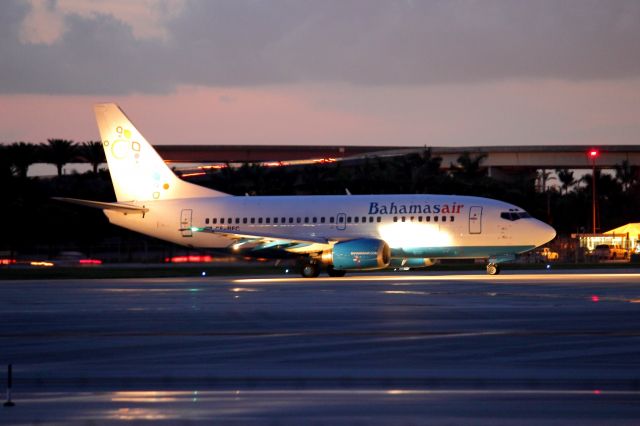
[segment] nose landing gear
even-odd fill
[[[488,263],[486,267],[487,274],[492,275],[496,275],[500,273],[500,268],[498,264],[494,263]]]

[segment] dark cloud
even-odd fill
[[[70,16],[64,21],[67,29],[60,41],[49,46],[22,44],[19,39],[20,23],[29,9],[23,3],[0,1],[0,93],[66,93],[119,94],[134,92],[156,93],[170,91],[177,85],[254,85],[300,82],[345,82],[362,85],[474,83],[507,79],[550,78],[573,80],[626,78],[640,75],[640,2],[611,0],[402,1],[346,0],[324,1],[303,0],[273,1],[242,0],[187,2],[183,11],[167,23],[169,40],[137,40],[129,27],[106,15],[90,18]]]

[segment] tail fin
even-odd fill
[[[186,182],[177,177],[116,104],[108,103],[95,105],[94,109],[117,201],[137,201],[222,196],[227,194]]]

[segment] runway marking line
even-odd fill
[[[409,396],[432,395],[559,395],[632,396],[640,396],[640,391],[630,390],[574,389],[555,389],[548,389],[346,389],[298,389],[294,390],[284,389],[258,390],[226,390],[182,391],[155,390],[151,391],[104,391],[92,392],[79,395],[71,395],[61,392],[36,392],[34,397],[25,396],[22,401],[32,403],[71,401],[100,401],[106,399],[113,402],[148,403],[178,402],[184,399],[189,400],[193,398],[194,393],[202,400],[215,398],[261,396],[305,396],[309,395],[340,396],[366,395],[371,396]],[[43,393],[46,397],[42,397]]]
[[[541,281],[562,281],[571,279],[575,280],[586,279],[593,280],[604,279],[627,278],[636,278],[640,281],[640,273],[589,274],[582,273],[580,274],[550,274],[552,275],[538,274],[508,275],[493,276],[477,275],[426,275],[428,276],[416,275],[402,276],[398,275],[376,276],[362,276],[338,277],[323,279],[312,279],[300,277],[278,278],[245,278],[231,280],[235,283],[291,283],[306,282],[310,284],[321,282],[321,283],[332,282],[365,282],[406,281],[493,281],[497,282],[512,281]]]

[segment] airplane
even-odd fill
[[[105,202],[65,198],[59,200],[102,209],[111,223],[136,232],[192,248],[215,249],[259,256],[262,251],[273,251],[300,258],[300,273],[307,278],[317,277],[323,269],[331,277],[344,276],[347,271],[363,271],[390,268],[419,268],[432,265],[439,259],[486,259],[486,273],[493,275],[500,273],[500,263],[514,260],[516,255],[543,245],[555,237],[555,230],[517,206],[493,199],[470,196],[421,194],[396,195],[241,196],[234,196],[187,182],[177,177],[119,107],[115,103],[95,104],[95,114],[117,201]]]

